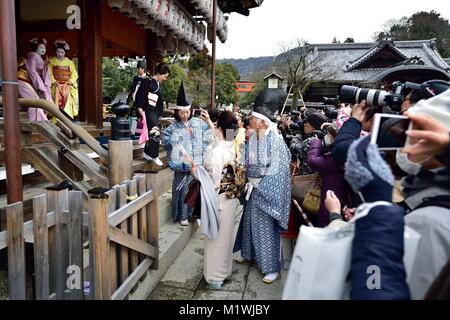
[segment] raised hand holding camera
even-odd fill
[[[353,105],[352,108],[352,112],[351,116],[361,122],[364,120],[366,113],[369,108],[369,106],[367,105],[365,100],[360,101],[362,102]]]

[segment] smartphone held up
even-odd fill
[[[371,136],[371,142],[377,145],[379,150],[396,150],[404,147],[407,141],[407,137],[406,132],[411,126],[411,122],[409,118],[405,116],[390,114],[378,113],[374,115],[374,122],[372,131]]]

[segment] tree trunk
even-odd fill
[[[298,95],[298,91],[297,86],[293,86],[292,91],[293,96],[292,97],[292,102],[291,111],[297,110]]]

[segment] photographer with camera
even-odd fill
[[[300,162],[299,166],[299,170],[301,175],[306,175],[311,174],[314,172],[308,165],[306,161],[310,143],[313,139],[317,139],[321,132],[321,128],[324,123],[328,122],[328,120],[325,116],[321,114],[316,112],[308,115],[305,119],[303,123],[304,135],[302,136],[298,135],[293,138],[291,144],[290,149],[293,156]]]
[[[331,146],[333,145],[337,132],[337,128],[335,124],[327,124],[324,129],[323,135],[323,139],[315,139],[311,140],[307,156],[307,165],[313,170],[319,173],[321,180],[321,199],[320,208],[318,214],[318,222],[317,226],[321,228],[327,226],[330,222],[330,215],[325,205],[325,201],[328,191],[332,191],[342,205],[348,205],[348,200],[349,192],[347,184],[344,177],[344,171],[342,167],[337,165],[331,154]]]
[[[366,210],[366,214],[356,221],[356,230],[352,253],[352,297],[357,299],[378,298],[385,299],[390,298],[407,299],[410,291],[412,299],[423,299],[433,282],[450,259],[448,233],[450,226],[450,190],[448,164],[448,146],[450,139],[450,84],[446,83],[432,89],[430,83],[424,83],[414,88],[414,84],[409,84],[413,90],[411,96],[419,94],[424,98],[410,108],[406,114],[413,121],[413,130],[406,133],[410,138],[402,150],[407,156],[400,156],[397,161],[401,168],[411,174],[403,180],[406,208],[392,205],[392,188],[394,179],[389,168],[381,157],[375,145],[368,142],[368,138],[356,141],[350,148],[346,168],[346,178],[354,189],[366,202],[358,211]],[[408,279],[409,291],[405,286],[405,276],[402,270],[404,224],[418,232],[421,237]],[[383,275],[385,279],[389,279],[383,289],[377,293],[368,291],[362,270],[365,266],[377,264],[384,270],[394,270],[393,265],[397,265],[397,272],[384,271]],[[422,95],[425,91],[433,93],[429,99]],[[448,89],[439,95],[445,84]],[[375,229],[380,237],[373,238]],[[386,244],[390,247],[388,252]]]
[[[373,123],[373,116],[375,113],[375,109],[368,106],[364,100],[359,103],[352,106],[351,117],[346,121],[344,123],[340,129],[336,137],[335,142],[332,147],[332,152],[333,158],[339,166],[343,166],[347,158],[348,149],[352,143],[360,137],[365,135],[371,130]]]

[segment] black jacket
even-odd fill
[[[156,106],[156,111],[159,117],[163,114],[164,105],[162,91],[159,84],[155,79],[151,78],[147,78],[142,81],[140,86],[136,95],[136,106],[143,109],[143,110],[148,112],[148,108],[155,108],[149,104],[148,99],[148,93],[153,93],[158,95],[158,100]]]

